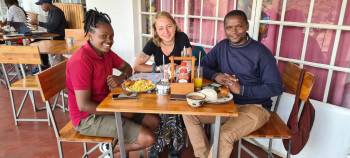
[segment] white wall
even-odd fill
[[[305,147],[298,155],[292,156],[294,158],[345,158],[350,152],[350,109],[348,109],[312,100],[312,104],[314,105],[315,109],[315,119],[309,139]],[[284,93],[277,111],[280,117],[286,122],[290,113],[292,106],[294,100],[292,95]],[[278,140],[273,141],[273,149],[278,153],[285,155],[286,151],[283,146],[282,141]],[[265,138],[258,141],[262,143],[267,147],[268,143]]]
[[[115,33],[114,42],[112,49],[114,51],[125,60],[132,65],[133,63],[136,52],[140,50],[140,46],[138,38],[139,28],[139,21],[137,17],[138,12],[138,8],[135,6],[138,6],[138,1],[132,0],[86,0],[87,9],[92,9],[96,7],[98,10],[106,13],[110,16],[112,23],[113,28]]]

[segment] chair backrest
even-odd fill
[[[65,74],[67,60],[65,60],[56,65],[37,74],[37,79],[39,83],[40,91],[42,98],[42,99],[44,102],[49,100],[51,98],[57,94],[66,87],[65,83],[66,79],[66,72]]]
[[[283,73],[282,74],[282,78],[284,86],[284,90],[289,93],[296,94],[297,89],[300,76],[301,76],[302,69],[300,68],[295,64],[291,63],[287,63]],[[315,76],[311,73],[309,72],[305,72],[302,82],[301,92],[299,97],[302,101],[306,101],[310,96],[315,80]]]
[[[66,20],[67,20],[68,24],[68,28],[73,29],[83,29],[84,23],[83,25],[84,17],[84,12],[83,5],[81,4],[60,3],[59,3],[54,3],[54,5],[61,9],[64,12]]]
[[[205,55],[206,57],[206,53],[203,47],[201,46],[193,46],[192,49],[192,56],[195,56],[196,60],[195,65],[197,66],[199,63],[199,55],[201,55],[201,58],[202,60]]]
[[[74,38],[74,40],[78,40],[82,41],[85,40],[85,36],[84,31],[83,29],[65,29],[65,37],[67,38],[71,37],[69,38]]]
[[[60,133],[59,133],[54,114],[51,110],[50,104],[49,103],[49,99],[56,95],[56,94],[60,94],[58,93],[65,88],[65,84],[66,72],[65,74],[67,60],[65,60],[58,64],[43,71],[36,75],[36,78],[38,82],[42,99],[45,103],[45,106],[52,124],[54,129],[54,132],[57,138],[60,138]]]
[[[41,58],[40,60],[39,50],[37,46],[7,46],[3,45],[5,46],[0,46],[0,63],[7,64],[41,64]]]

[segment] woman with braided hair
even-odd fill
[[[75,128],[78,131],[83,135],[110,137],[117,137],[116,130],[115,117],[111,113],[97,112],[96,109],[97,105],[107,96],[110,91],[109,89],[114,88],[120,85],[122,81],[132,74],[132,70],[131,66],[111,50],[113,42],[114,33],[109,16],[107,14],[100,12],[96,10],[89,10],[86,14],[84,22],[84,30],[88,40],[81,48],[74,53],[67,63],[66,78],[66,83],[68,91],[68,101],[70,112],[70,117]],[[126,152],[130,151],[139,150],[151,146],[155,141],[152,132],[158,125],[159,120],[157,117],[148,114],[144,115],[135,114],[122,117]],[[112,68],[115,68],[122,72],[119,76],[112,75]],[[119,148],[114,150],[118,152]]]

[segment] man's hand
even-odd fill
[[[107,83],[110,89],[113,89],[121,85],[124,81],[126,77],[123,75],[117,76],[113,75],[109,75],[107,78]]]
[[[224,74],[225,78],[224,83],[223,85],[227,86],[230,90],[232,93],[236,94],[240,94],[240,88],[239,79],[234,75],[230,76],[232,75]]]
[[[239,79],[234,75],[231,76],[231,75],[221,73],[219,74],[215,77],[215,81],[220,84],[223,85],[227,86],[230,90],[232,93],[236,94],[240,94],[240,88]]]
[[[225,74],[221,73],[219,73],[219,74],[215,76],[214,80],[218,83],[224,85],[227,77]]]

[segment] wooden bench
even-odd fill
[[[106,143],[110,145],[110,149],[108,153],[113,157],[113,153],[112,148],[113,138],[107,137],[103,137],[87,136],[79,134],[74,128],[72,123],[70,120],[59,132],[58,130],[54,114],[51,110],[48,110],[49,115],[52,123],[57,140],[59,153],[59,157],[61,158],[63,157],[63,153],[62,149],[61,142],[76,142],[83,143],[84,151],[84,156],[86,156],[96,149],[99,144],[94,147],[88,151],[87,148],[86,143]],[[67,61],[64,61],[42,72],[37,75],[37,79],[39,82],[40,91],[42,99],[45,103],[47,109],[50,109],[49,99],[53,97],[63,91],[66,87],[65,83],[66,77],[65,70],[66,72],[66,65]]]

